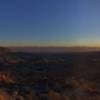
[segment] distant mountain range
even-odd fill
[[[6,53],[9,52],[30,52],[33,53],[31,52],[35,53],[33,52],[38,53],[57,53],[70,52],[87,52],[96,51],[100,51],[100,48],[88,47],[0,47],[0,54],[4,54],[5,51]]]
[[[100,51],[100,48],[96,48],[90,47],[91,48],[87,47],[11,47],[8,49],[14,52],[34,52],[38,53],[47,52],[47,53],[51,52],[52,54],[52,52],[56,53],[65,52],[85,52],[96,51]]]

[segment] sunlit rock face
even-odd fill
[[[14,83],[14,75],[10,72],[5,71],[1,71],[0,74],[0,81],[1,81],[8,84],[10,83]]]
[[[2,90],[0,90],[0,100],[13,100],[13,98],[4,91]]]

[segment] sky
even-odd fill
[[[63,47],[72,46],[85,46],[100,47],[100,0],[0,0],[0,45],[3,46],[65,46]]]

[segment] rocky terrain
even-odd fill
[[[5,48],[0,48],[0,100],[100,100],[100,52],[71,53],[37,53],[15,52],[9,52],[11,51]]]

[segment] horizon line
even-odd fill
[[[24,45],[22,46],[0,46],[0,47],[13,48],[100,48],[100,46],[30,46]]]

